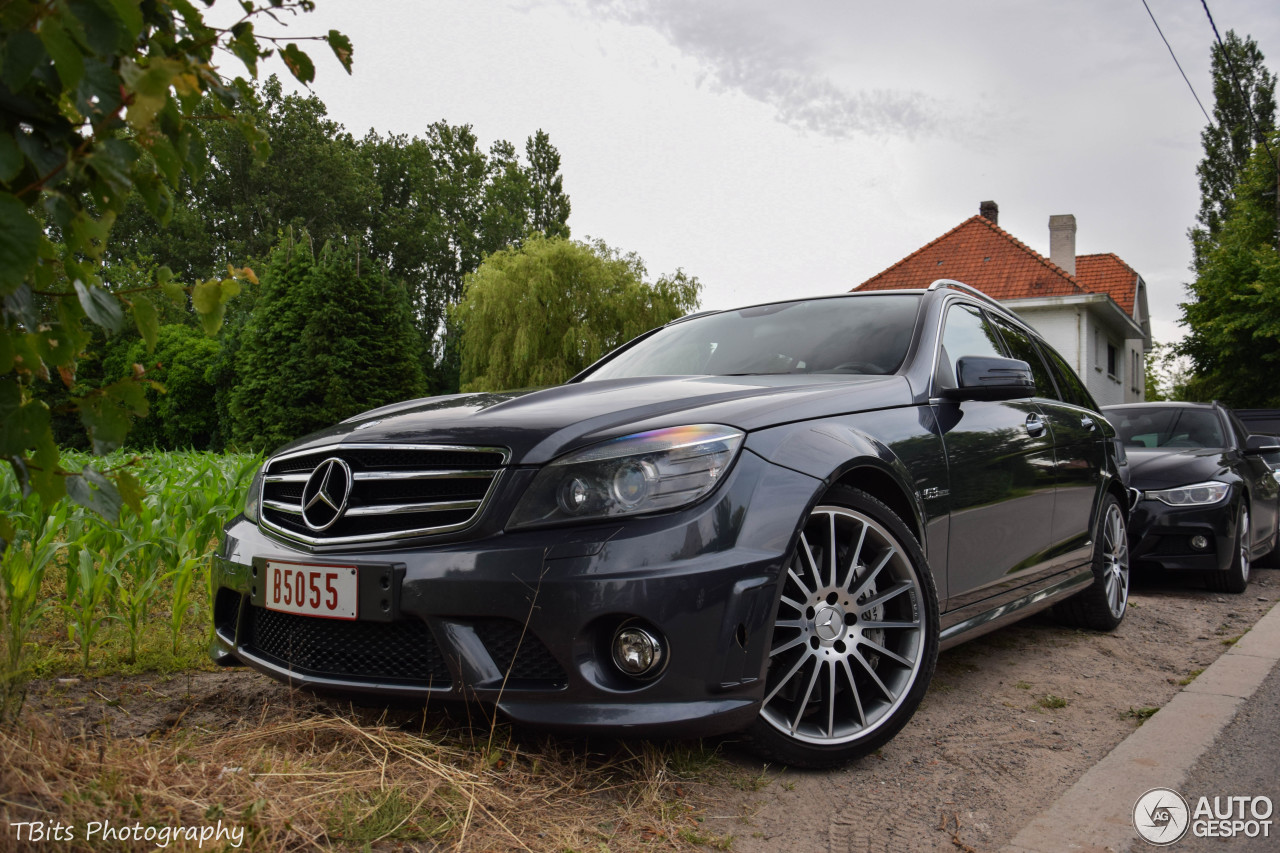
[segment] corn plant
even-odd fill
[[[74,567],[69,567],[67,573],[67,597],[59,606],[67,615],[69,629],[81,652],[81,665],[84,672],[88,674],[90,653],[97,633],[107,617],[101,613],[114,579],[112,573],[95,567],[95,552],[87,547],[80,547]]]
[[[170,626],[173,655],[177,655],[180,642],[182,627],[191,606],[190,596],[195,576],[195,571],[202,561],[200,557],[187,556],[182,559],[179,567],[172,575]]]
[[[18,510],[9,512],[8,518],[15,537],[0,557],[0,618],[3,622],[5,651],[0,679],[0,722],[15,719],[24,701],[27,676],[25,657],[28,638],[50,606],[49,602],[40,600],[41,586],[46,569],[66,543],[58,541],[68,513],[68,506],[64,501],[46,516],[33,499],[25,504],[28,511]]]

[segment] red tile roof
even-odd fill
[[[1086,291],[1094,293],[1106,293],[1122,308],[1133,317],[1136,308],[1138,273],[1114,254],[1079,255],[1076,260],[1076,280]]]
[[[940,278],[954,279],[979,289],[997,300],[1007,300],[1090,293],[1109,294],[1131,317],[1135,308],[1137,273],[1113,254],[1077,256],[1077,273],[1074,277],[981,215],[975,215],[897,263],[858,286],[855,290],[919,289]]]

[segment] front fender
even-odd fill
[[[924,406],[879,410],[786,425],[749,434],[746,447],[771,462],[818,479],[828,486],[841,481],[878,493],[890,488],[897,496],[880,493],[879,497],[904,516],[904,520],[919,533],[926,553],[945,553],[945,526],[949,503],[949,481],[944,450],[931,409]],[[865,473],[859,481],[858,471],[872,471],[869,481]]]

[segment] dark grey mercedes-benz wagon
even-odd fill
[[[491,703],[515,721],[577,731],[694,735],[744,730],[761,754],[797,766],[826,766],[864,755],[892,737],[914,713],[931,679],[938,649],[1048,607],[1077,624],[1107,630],[1125,615],[1128,588],[1127,505],[1112,430],[1068,364],[1012,314],[965,285],[940,280],[926,290],[851,294],[689,316],[637,338],[558,388],[422,399],[372,411],[277,450],[255,477],[243,514],[228,525],[214,571],[214,657],[310,688]]]

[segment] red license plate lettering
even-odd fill
[[[272,561],[268,561],[264,575],[268,583],[263,599],[267,608],[275,611],[336,619],[353,620],[357,618],[358,604],[358,572],[355,566],[319,566]]]

